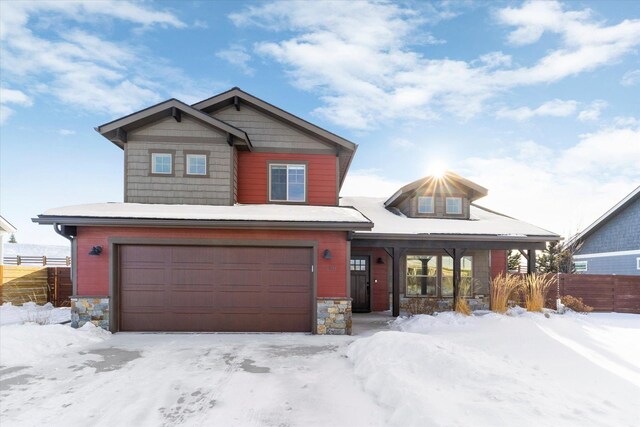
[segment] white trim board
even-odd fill
[[[606,252],[600,253],[586,254],[574,255],[573,258],[576,259],[597,258],[604,257],[620,256],[629,255],[640,255],[640,250],[627,250],[629,251]]]

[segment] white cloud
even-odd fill
[[[404,149],[408,149],[417,147],[417,145],[415,142],[405,138],[398,138],[391,140],[391,146],[397,148]]]
[[[534,109],[527,107],[522,107],[514,109],[508,109],[504,108],[497,111],[496,116],[499,118],[511,119],[521,121],[527,120],[536,117],[548,116],[557,117],[565,117],[573,115],[575,113],[578,103],[573,100],[565,100],[555,99],[545,103]]]
[[[20,90],[11,89],[4,87],[0,87],[0,125],[3,125],[14,112],[14,110],[8,105],[31,106],[32,104],[32,99]]]
[[[607,102],[603,100],[596,100],[591,103],[589,107],[581,111],[578,116],[578,120],[583,122],[588,121],[595,121],[599,119],[601,114],[602,110],[608,106]]]
[[[613,120],[614,125],[618,127],[630,127],[639,126],[640,124],[640,120],[630,116],[616,116]]]
[[[63,129],[59,129],[58,132],[59,135],[64,136],[68,136],[76,134],[76,132],[75,130]]]
[[[443,111],[466,119],[481,113],[487,100],[515,87],[550,83],[609,64],[632,52],[640,43],[640,20],[625,20],[612,26],[596,21],[589,10],[570,11],[557,2],[526,2],[521,7],[500,9],[495,16],[501,24],[515,28],[508,34],[509,42],[516,44],[535,43],[546,31],[559,36],[559,46],[548,51],[529,66],[512,66],[512,57],[498,52],[490,52],[470,61],[455,59],[434,59],[414,50],[413,40],[429,20],[414,9],[396,3],[354,2],[336,4],[323,2],[277,2],[250,6],[229,17],[237,26],[255,26],[282,34],[280,40],[258,43],[255,47],[256,52],[281,64],[296,87],[319,94],[323,105],[315,110],[316,114],[345,127],[359,129],[369,129],[391,119],[424,120],[435,118]]]
[[[105,19],[126,21],[144,29],[155,27],[184,28],[185,24],[170,12],[155,10],[149,5],[121,1],[91,2],[66,1],[62,2],[0,2],[0,40],[3,59],[0,63],[3,79],[15,87],[26,88],[32,94],[52,97],[57,101],[83,109],[115,115],[125,114],[159,101],[168,90],[166,82],[170,79],[172,91],[195,85],[182,71],[166,65],[162,59],[154,58],[143,49],[124,42],[107,41],[99,32],[92,33],[89,29],[102,24]],[[8,108],[3,103],[3,119]],[[170,78],[179,74],[179,80]]]
[[[552,150],[530,141],[518,144],[513,152],[507,155],[484,158],[470,158],[461,162],[463,175],[490,189],[488,198],[479,200],[479,204],[546,228],[567,236],[588,225],[637,186],[640,182],[640,128],[608,128],[594,133],[581,136],[578,143],[566,149]]]
[[[255,70],[251,67],[249,65],[251,58],[246,49],[242,45],[233,44],[227,49],[221,50],[216,53],[217,57],[224,60],[237,67],[241,69],[244,74],[250,76],[254,74]]]
[[[361,170],[351,170],[347,176],[340,192],[340,196],[382,197],[389,197],[405,184],[393,179],[388,179],[381,176],[380,171],[373,169],[363,169]]]
[[[629,71],[624,74],[621,80],[621,84],[625,86],[633,86],[639,83],[640,83],[640,69],[636,69],[636,70]]]

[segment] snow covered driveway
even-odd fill
[[[74,339],[65,352],[56,351],[50,356],[38,350],[41,360],[22,364],[3,343],[0,372],[1,390],[0,420],[3,427],[32,425],[151,426],[267,426],[384,425],[385,413],[361,387],[345,354],[352,337],[325,337],[300,334],[145,334],[123,333],[104,336],[99,329],[74,331],[67,327],[67,331],[87,335],[84,347]],[[61,325],[10,325],[1,328],[2,339],[14,339],[19,329],[40,328],[43,333],[60,334]]]
[[[514,312],[512,317],[492,314],[464,317],[449,313],[400,319],[388,328],[382,318],[374,319],[377,329],[352,337],[328,337],[299,334],[110,334],[90,326],[77,330],[61,325],[12,324],[0,327],[0,418],[2,427],[31,425],[152,426],[422,426],[636,426],[640,416],[640,315],[598,314],[545,315]],[[355,317],[355,325],[361,324],[363,317]]]

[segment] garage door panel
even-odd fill
[[[311,330],[312,275],[311,270],[312,250],[308,248],[231,247],[149,246],[121,246],[120,323],[121,330],[139,331],[250,332],[307,332]]]

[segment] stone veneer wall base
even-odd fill
[[[352,331],[352,302],[351,298],[317,298],[317,319],[316,332],[320,335],[351,335]]]
[[[74,296],[70,298],[71,304],[71,327],[78,328],[89,322],[106,330],[110,329],[109,321],[110,309],[110,298],[105,296]]]

